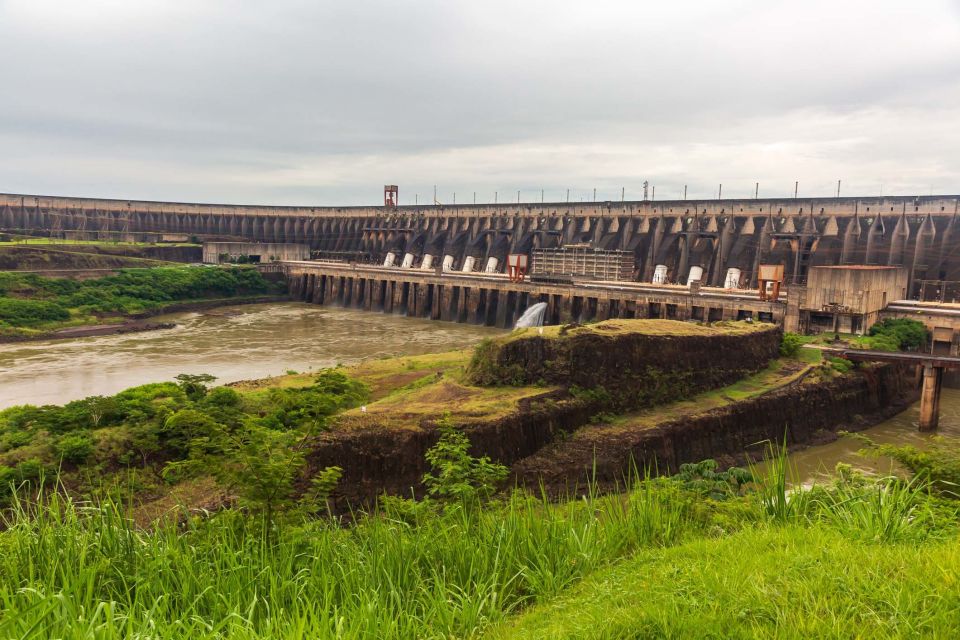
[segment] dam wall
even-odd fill
[[[951,249],[959,237],[956,220],[960,209],[960,196],[920,196],[646,201],[409,206],[295,207],[161,202],[0,194],[0,230],[56,234],[72,231],[183,233],[213,240],[307,243],[318,257],[382,264],[392,252],[397,262],[409,254],[410,267],[448,260],[451,269],[502,271],[506,255],[582,242],[595,248],[626,251],[633,255],[633,281],[651,282],[659,264],[670,282],[684,282],[693,268],[700,268],[704,285],[723,286],[731,268],[739,270],[741,287],[756,286],[759,264],[784,264],[787,283],[802,283],[810,266],[873,264],[906,267],[913,288],[922,280],[960,280],[960,255]]]
[[[260,266],[261,271],[287,280],[292,299],[315,304],[353,308],[439,320],[510,328],[531,304],[546,302],[545,325],[622,318],[653,318],[710,322],[745,318],[783,324],[787,306],[785,302],[761,301],[754,292],[734,293],[728,291],[700,289],[693,295],[688,287],[646,287],[631,283],[553,284],[530,282],[512,282],[503,276],[456,273],[318,262],[301,262]]]

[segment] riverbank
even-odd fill
[[[96,395],[110,396],[132,386],[168,380],[181,373],[215,375],[219,384],[281,375],[288,371],[309,372],[343,364],[351,366],[360,361],[447,351],[471,346],[482,339],[503,334],[492,328],[391,315],[382,316],[354,309],[327,308],[284,300],[265,304],[219,305],[199,310],[173,312],[141,320],[150,323],[169,323],[177,326],[167,330],[0,344],[0,409],[19,404],[59,404]]]
[[[116,274],[85,280],[50,278],[28,273],[0,271],[0,341],[45,340],[68,337],[148,330],[155,327],[143,322],[145,318],[184,309],[202,309],[232,302],[281,300],[286,298],[284,285],[266,280],[256,269],[231,267],[200,267],[178,266],[123,270]]]
[[[204,311],[226,306],[287,302],[289,298],[285,295],[258,295],[221,298],[174,303],[131,315],[106,324],[94,324],[63,328],[29,335],[0,335],[0,344],[24,342],[71,339],[75,338],[133,333],[175,328],[176,323],[168,322],[147,322],[146,319],[158,316],[181,312]]]

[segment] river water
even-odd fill
[[[210,373],[222,383],[282,374],[287,370],[306,371],[392,355],[412,355],[464,348],[504,331],[497,329],[301,303],[226,306],[201,312],[188,312],[158,316],[152,321],[177,323],[174,329],[53,341],[0,344],[0,409],[19,404],[59,404],[92,395],[110,395],[137,384],[170,380],[179,373]]]
[[[940,405],[941,414],[938,430],[933,433],[918,431],[919,411],[919,401],[905,411],[874,427],[860,432],[878,443],[901,445],[912,445],[922,449],[928,445],[931,439],[940,436],[960,438],[960,389],[943,388]],[[859,455],[858,451],[863,448],[864,444],[850,437],[840,437],[837,441],[825,445],[807,448],[790,454],[791,465],[795,467],[794,482],[805,483],[823,479],[825,475],[831,473],[838,462],[846,462],[866,471],[881,474],[888,474],[898,470],[897,465],[889,458],[873,458]]]

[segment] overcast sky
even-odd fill
[[[689,1],[362,0],[0,0],[0,192],[267,204],[374,204],[382,201],[382,184],[398,183],[402,204],[431,201],[435,184],[440,202],[456,202],[514,200],[566,199],[591,199],[595,187],[599,199],[640,198],[644,179],[656,186],[656,199],[678,198],[687,183],[690,197],[714,197],[721,182],[724,197],[752,196],[758,180],[762,197],[791,195],[797,179],[801,196],[833,196],[839,177],[845,195],[960,193],[960,1],[921,0]]]

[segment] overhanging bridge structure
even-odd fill
[[[939,406],[944,370],[960,368],[960,357],[939,356],[932,354],[893,352],[853,349],[827,349],[823,351],[854,362],[880,362],[902,364],[912,364],[923,368],[919,430],[928,431],[936,429],[939,421]]]

